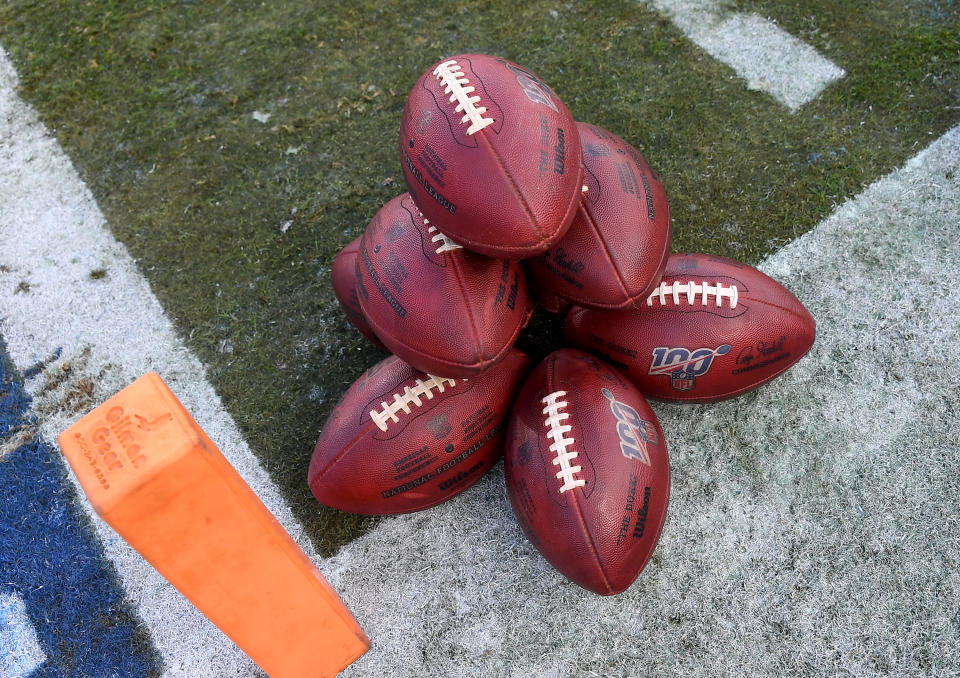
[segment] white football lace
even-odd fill
[[[434,69],[433,74],[444,86],[444,93],[449,94],[451,103],[458,102],[455,111],[464,114],[460,123],[465,123],[469,120],[471,124],[466,133],[471,135],[495,122],[492,118],[482,116],[487,111],[486,107],[475,105],[481,100],[478,95],[470,96],[475,90],[467,77],[463,73],[462,68],[456,60],[450,60],[440,64]]]
[[[568,405],[567,401],[559,400],[566,395],[566,391],[556,391],[543,398],[541,402],[546,405],[542,412],[547,415],[545,422],[547,429],[546,436],[552,440],[549,450],[557,455],[551,463],[561,469],[556,473],[556,477],[564,482],[559,489],[559,494],[587,484],[585,479],[575,477],[583,468],[578,465],[571,465],[578,455],[577,451],[569,448],[575,443],[575,439],[564,436],[572,430],[572,426],[561,423],[570,417],[570,413],[559,411]]]
[[[430,221],[420,212],[420,217],[422,218],[424,225],[428,226],[428,233],[433,233],[432,242],[439,242],[441,243],[435,252],[439,254],[448,251],[462,249],[462,246],[452,240],[442,233],[434,226],[429,225]]]
[[[715,296],[715,305],[721,308],[724,297],[729,300],[729,307],[732,309],[736,308],[738,301],[738,290],[735,284],[725,288],[720,281],[715,286],[705,282],[701,284],[692,281],[685,283],[676,281],[672,283],[661,282],[658,288],[649,295],[646,302],[648,306],[652,306],[656,298],[661,305],[665,305],[668,298],[672,297],[674,305],[680,305],[681,295],[685,296],[688,304],[693,305],[699,295],[702,306],[707,306],[709,297]]]
[[[445,392],[447,386],[455,387],[456,381],[451,379],[427,374],[429,378],[425,381],[417,379],[413,388],[406,386],[402,393],[395,393],[393,402],[382,401],[380,411],[370,410],[370,418],[383,432],[388,431],[388,421],[399,422],[398,412],[402,411],[407,414],[411,414],[411,404],[418,407],[422,405],[422,397],[432,401],[434,396],[433,389],[441,393]]]

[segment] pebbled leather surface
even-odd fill
[[[549,251],[525,262],[531,281],[539,297],[550,299],[555,295],[582,307],[622,310],[633,307],[642,302],[659,281],[670,252],[672,230],[669,205],[662,183],[641,154],[628,143],[604,129],[584,123],[577,123],[583,148],[584,184],[588,190],[582,194],[577,213],[569,230]]]
[[[331,266],[331,280],[334,292],[349,321],[372,343],[380,349],[386,350],[386,348],[376,335],[367,321],[359,302],[356,284],[356,258],[362,236],[358,236],[344,247],[336,256]]]
[[[555,568],[575,583],[602,596],[618,593],[629,587],[643,569],[659,539],[669,499],[670,467],[663,432],[654,413],[639,391],[610,366],[577,349],[562,349],[550,355],[534,369],[517,397],[508,427],[504,462],[506,485],[515,514],[526,536]],[[562,423],[571,425],[569,448],[578,452],[573,462],[582,468],[574,475],[585,483],[561,493],[562,480],[557,478],[556,452],[549,449],[554,440],[548,437],[542,398],[558,390],[566,391],[564,411],[571,415]]]
[[[525,258],[546,251],[569,227],[579,202],[583,174],[579,133],[570,112],[556,94],[533,73],[505,59],[482,54],[465,54],[444,59],[429,67],[411,89],[401,120],[399,154],[409,192],[426,217],[465,247],[498,258]],[[470,135],[457,101],[451,102],[443,84],[433,73],[438,65],[454,60],[473,89],[468,95],[479,99],[472,105],[494,122]]]
[[[570,344],[592,352],[618,368],[648,397],[685,402],[709,402],[736,396],[765,384],[797,362],[813,346],[817,323],[796,296],[777,282],[751,266],[730,259],[700,254],[675,254],[669,258],[661,282],[737,286],[738,300],[734,309],[725,297],[718,308],[712,295],[704,306],[699,295],[692,305],[683,294],[677,304],[669,294],[663,305],[656,296],[652,305],[643,304],[639,310],[616,312],[572,308],[565,319],[564,334]]]
[[[437,240],[409,195],[405,193],[387,203],[373,218],[361,239],[355,272],[360,305],[369,325],[387,348],[420,370],[442,376],[472,376],[489,369],[507,353],[532,313],[533,304],[527,292],[525,273],[518,261],[493,259],[462,248],[436,252],[443,243]]]
[[[392,355],[371,368],[351,385],[329,416],[316,443],[308,471],[308,483],[317,500],[336,509],[368,515],[404,513],[428,508],[457,495],[475,483],[501,458],[507,418],[515,396],[530,368],[530,359],[513,348],[497,367],[482,375],[445,385],[443,393],[434,388],[432,398],[420,397],[421,404],[410,403],[410,412],[397,411],[397,421],[387,421],[385,432],[371,419],[370,410],[379,411],[407,387],[414,388],[417,380],[427,381],[429,376]]]

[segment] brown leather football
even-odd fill
[[[612,367],[577,349],[562,349],[549,355],[531,374],[515,401],[508,429],[504,463],[506,482],[514,512],[526,536],[557,570],[582,587],[602,595],[616,594],[628,588],[645,566],[658,541],[665,518],[669,496],[670,470],[667,449],[659,422],[643,396]]]
[[[573,222],[564,236],[544,254],[524,261],[531,285],[539,297],[548,301],[548,311],[558,306],[550,300],[557,296],[582,307],[621,310],[639,306],[658,283],[670,251],[671,237],[671,218],[666,194],[658,177],[638,151],[617,136],[601,128],[578,122],[583,152],[585,190]]]
[[[567,341],[604,359],[622,371],[645,395],[659,399],[689,402],[709,402],[737,396],[765,384],[795,364],[813,345],[817,328],[813,317],[796,297],[781,284],[752,267],[730,259],[702,254],[680,254],[669,257],[662,279],[638,310],[618,312],[572,308],[566,317],[564,331]]]
[[[386,204],[370,222],[360,242],[356,270],[360,306],[369,325],[387,348],[419,370],[447,377],[466,377],[486,371],[507,354],[532,313],[533,304],[527,293],[525,273],[518,261],[493,259],[465,249],[441,233],[421,213],[406,192]]]
[[[514,398],[530,367],[529,357],[514,348],[493,370],[471,379],[437,377],[417,370],[393,355],[374,366],[352,384],[327,419],[315,447],[308,470],[308,483],[316,498],[326,506],[361,514],[392,514],[409,512],[431,507],[462,492],[482,477],[501,458],[506,424]]]
[[[400,159],[408,189],[425,216],[464,247],[498,258],[525,258],[545,251],[568,229],[579,202],[582,183],[581,148],[577,127],[568,109],[554,92],[532,72],[506,59],[482,54],[465,54],[446,58],[428,68],[413,87],[407,99],[400,126]]]
[[[356,285],[356,256],[359,250],[360,241],[362,236],[358,236],[344,247],[336,256],[331,266],[331,280],[334,292],[349,321],[372,343],[380,349],[386,348],[373,331],[365,317],[359,302]]]

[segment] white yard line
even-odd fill
[[[695,43],[716,59],[734,69],[738,75],[746,81],[749,88],[766,92],[794,112],[807,102],[817,97],[826,86],[845,75],[845,71],[821,55],[812,47],[790,35],[772,22],[755,14],[723,13],[722,3],[712,0],[647,0],[647,3],[666,15]]]
[[[39,644],[35,630],[27,615],[23,600],[17,594],[0,594],[0,676],[7,678],[27,678],[46,660],[46,656]]]
[[[58,354],[37,376],[27,380],[42,437],[52,442],[61,431],[93,407],[149,370],[157,371],[262,500],[312,559],[318,558],[290,510],[252,453],[206,378],[202,364],[184,346],[127,250],[111,236],[101,211],[60,146],[16,92],[17,76],[8,55],[0,48],[0,328],[17,369],[23,371]],[[94,513],[84,500],[99,537],[164,660],[168,676],[253,675],[258,671],[250,660]],[[89,401],[76,398],[85,379],[96,387]],[[93,271],[107,271],[103,277],[91,277]]]

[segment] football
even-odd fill
[[[531,366],[527,356],[514,349],[492,370],[473,379],[445,378],[420,372],[394,355],[375,365],[351,385],[327,419],[315,447],[308,470],[308,484],[320,503],[344,511],[362,514],[397,514],[428,508],[462,492],[477,481],[501,458],[507,418],[514,398]]]
[[[581,147],[576,123],[562,101],[540,78],[521,66],[502,58],[479,54],[463,54],[444,59],[428,68],[415,84],[406,101],[400,124],[400,161],[409,192],[426,217],[457,242],[474,251],[500,258],[524,258],[546,251],[569,227],[579,202],[582,185]]]
[[[506,485],[513,510],[527,538],[560,573],[582,587],[604,596],[625,591],[643,570],[657,543],[666,516],[670,482],[669,459],[660,424],[642,394],[612,367],[577,349],[562,349],[549,355],[530,375],[516,399],[509,421],[504,463]]]
[[[622,370],[643,394],[660,399],[687,402],[709,402],[737,396],[763,385],[795,364],[814,345],[816,322],[799,300],[778,282],[746,264],[725,258],[700,254],[676,254],[669,258],[661,281],[638,310],[618,312],[572,308],[565,319],[564,334],[569,344],[591,351]]]
[[[334,292],[349,321],[372,343],[379,348],[385,350],[385,346],[377,337],[367,322],[360,305],[356,287],[356,257],[359,250],[359,244],[362,236],[358,236],[344,247],[336,256],[331,266],[331,279]]]
[[[372,219],[361,239],[355,267],[360,306],[369,325],[388,349],[419,370],[448,377],[464,377],[478,374],[490,368],[507,353],[532,313],[533,305],[527,293],[525,274],[519,261],[493,259],[467,250],[440,232],[419,210],[406,192],[387,203]]]
[[[671,218],[666,194],[658,177],[637,150],[615,135],[601,128],[577,122],[581,140],[584,169],[584,191],[572,224],[564,236],[547,252],[525,262],[531,284],[542,298],[547,296],[539,290],[546,290],[577,305],[590,308],[621,310],[639,306],[659,281],[669,253],[671,240]]]

